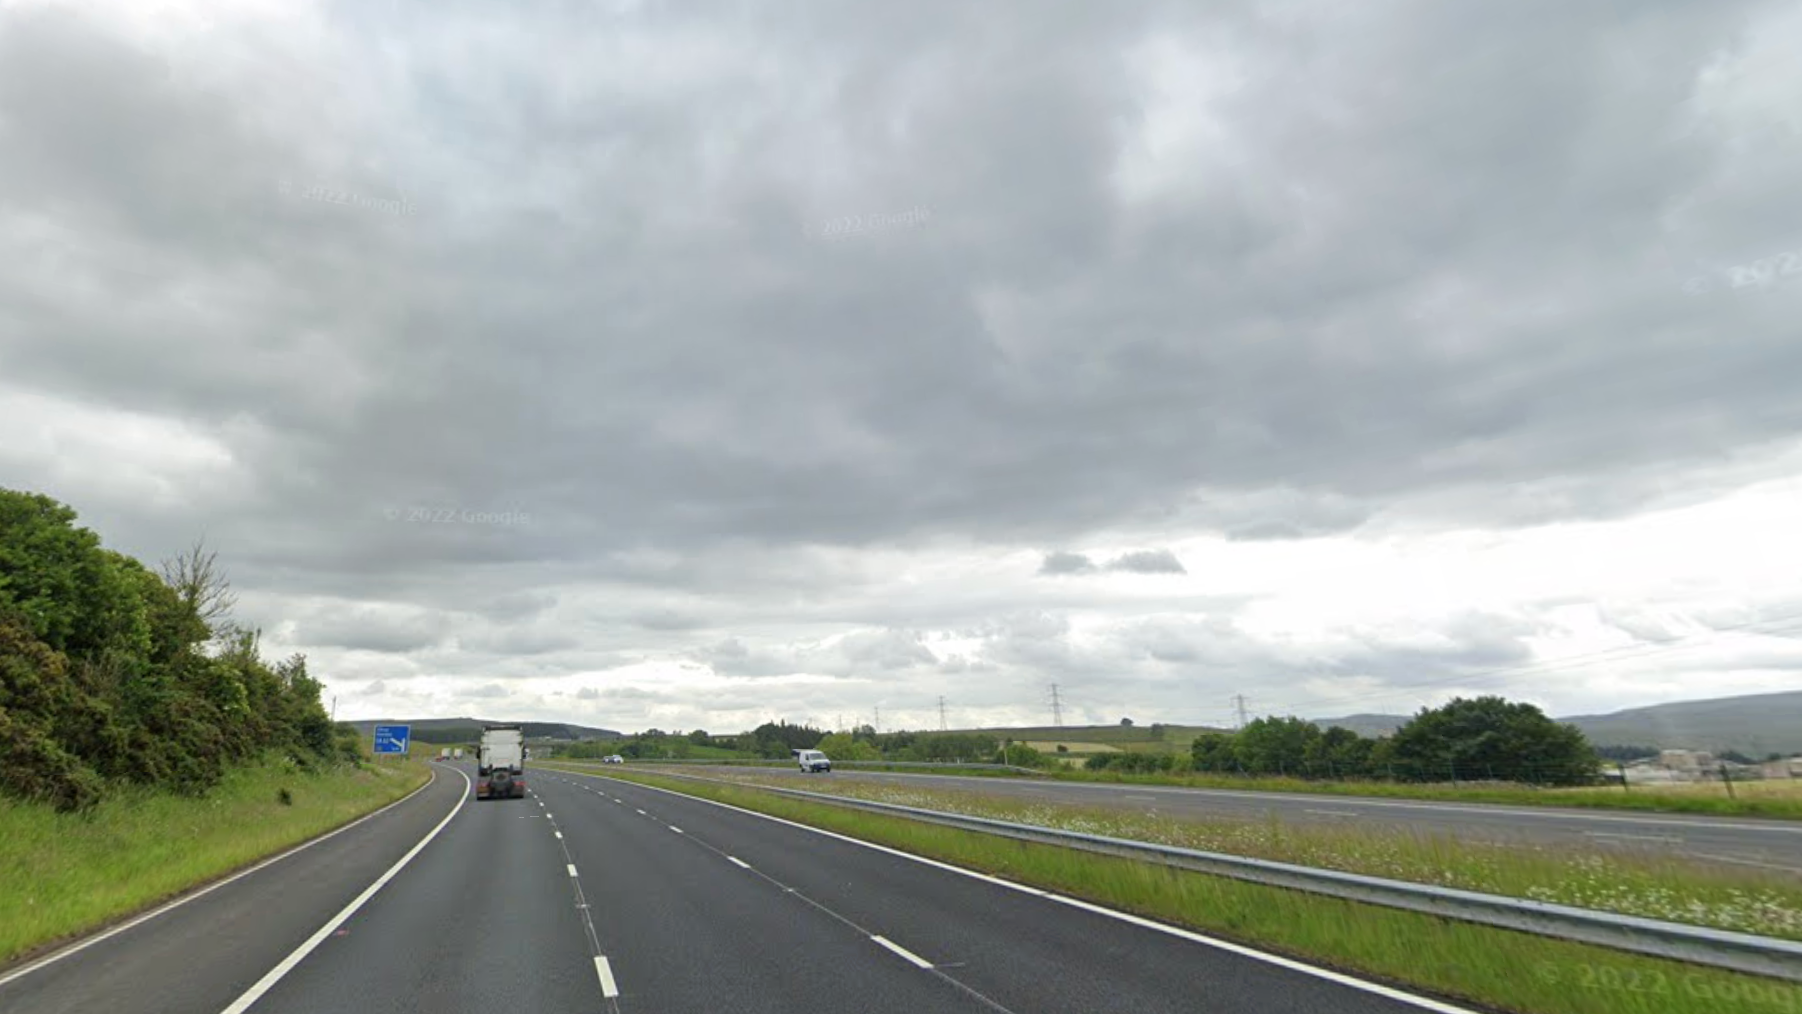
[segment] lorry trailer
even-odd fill
[[[483,728],[477,756],[478,762],[477,799],[523,798],[525,794],[524,764],[525,756],[523,729],[521,725],[490,725]]]

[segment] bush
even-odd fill
[[[257,655],[257,634],[230,626],[216,610],[225,589],[206,561],[159,576],[131,557],[101,547],[98,535],[75,525],[76,512],[48,497],[0,488],[0,765],[0,793],[22,799],[51,801],[60,809],[87,809],[106,792],[108,780],[134,782],[198,795],[218,784],[229,764],[248,762],[273,749],[294,754],[301,765],[338,761],[359,752],[331,723],[320,700],[322,685],[307,675],[303,655],[270,667]],[[201,650],[217,634],[223,650],[213,655]]]

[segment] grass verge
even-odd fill
[[[413,791],[428,780],[431,772],[422,761],[368,765],[307,775],[274,761],[230,770],[216,790],[198,801],[142,789],[118,791],[87,815],[56,814],[48,807],[0,798],[0,933],[0,966],[102,927],[354,820]],[[285,788],[292,803],[278,801]]]
[[[1361,823],[1339,826],[1292,824],[1277,820],[1196,819],[1147,814],[1140,807],[1074,806],[985,793],[823,778],[805,785],[808,791],[1225,854],[1256,858],[1802,941],[1802,881],[1780,872],[1703,863],[1668,854],[1589,847],[1482,843]],[[741,784],[796,788],[794,780],[735,770],[711,776]]]
[[[1245,778],[1199,774],[1129,774],[1075,769],[1046,772],[1055,780],[1174,786],[1194,788],[1483,803],[1700,814],[1802,820],[1802,778],[1734,783],[1732,798],[1721,784],[1635,786],[1624,790],[1618,787],[1534,788],[1514,784],[1470,786],[1394,784],[1389,782],[1317,781],[1277,778]]]
[[[772,795],[755,788],[704,783],[614,769],[604,775],[727,803],[978,870],[1340,970],[1460,1001],[1525,1014],[1748,1014],[1802,1011],[1802,987],[1776,980],[1730,973],[1524,934],[1213,877],[1140,862],[1029,843]]]

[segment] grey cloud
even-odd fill
[[[354,649],[388,652],[410,652],[442,645],[450,635],[452,627],[449,618],[434,612],[375,605],[325,606],[298,622],[295,636],[308,643]]]
[[[706,621],[696,617],[685,615],[674,610],[664,609],[637,614],[632,621],[644,629],[664,631],[677,631],[699,629],[707,627]]]
[[[1038,573],[1048,575],[1059,575],[1091,572],[1096,569],[1095,565],[1086,555],[1066,552],[1054,552],[1046,555]]]
[[[497,683],[489,683],[477,688],[463,691],[461,696],[480,699],[493,699],[511,696],[511,691]]]
[[[1186,569],[1170,550],[1155,550],[1132,552],[1124,554],[1109,563],[1107,569],[1142,574],[1187,573]]]
[[[600,692],[593,688],[585,687],[578,691],[575,696],[580,700],[594,700],[598,699],[602,696]]]
[[[1081,598],[1108,581],[985,581],[968,597],[900,586],[894,558],[952,544],[997,557],[1055,546],[1164,544],[1217,533],[1236,543],[1609,519],[1791,473],[1749,452],[1802,433],[1802,354],[1783,287],[1684,293],[1701,264],[1746,264],[1802,243],[1784,215],[1802,155],[1783,57],[1796,43],[1781,5],[1546,6],[1530,17],[1480,6],[1324,7],[1303,19],[1166,2],[1122,5],[1008,3],[606,17],[579,4],[518,18],[451,5],[380,40],[333,26],[276,40],[230,18],[182,54],[120,22],[52,8],[0,13],[0,189],[0,305],[19,323],[0,336],[0,470],[8,485],[57,492],[111,543],[156,559],[205,530],[256,613],[319,659],[365,649],[478,683],[494,670],[556,677],[668,654],[751,679],[805,671],[919,684],[959,665],[998,686],[1057,674],[1088,681],[1097,712],[1114,691],[1206,671],[1222,655],[1260,663],[1272,698],[1321,695],[1337,679],[1404,679],[1407,664],[1438,677],[1526,650],[1471,632],[1442,654],[1338,640],[1305,649],[1179,626],[1085,644],[1056,616],[1086,607],[1132,626],[1141,603]],[[403,217],[279,195],[282,178],[382,198],[404,186],[419,213]],[[833,243],[808,241],[804,223],[920,207],[930,219]],[[923,629],[976,632],[985,646],[960,662],[907,639]],[[528,513],[528,525],[417,521],[413,509]],[[1131,574],[1183,573],[1169,550],[1141,550],[1105,565]],[[1150,43],[1174,66],[1209,68],[1170,95],[1148,73]],[[484,30],[492,75],[469,75],[449,41]],[[1096,561],[1056,551],[1039,574],[1092,574]],[[1164,699],[1176,708],[1221,690],[1210,676]],[[1768,54],[1724,74],[1704,70],[1747,51]],[[889,125],[843,145],[841,123]],[[820,90],[851,66],[859,86]]]

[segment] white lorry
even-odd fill
[[[484,727],[478,752],[478,779],[476,787],[476,798],[523,798],[525,794],[524,764],[525,756],[523,729],[518,725],[494,725]]]

